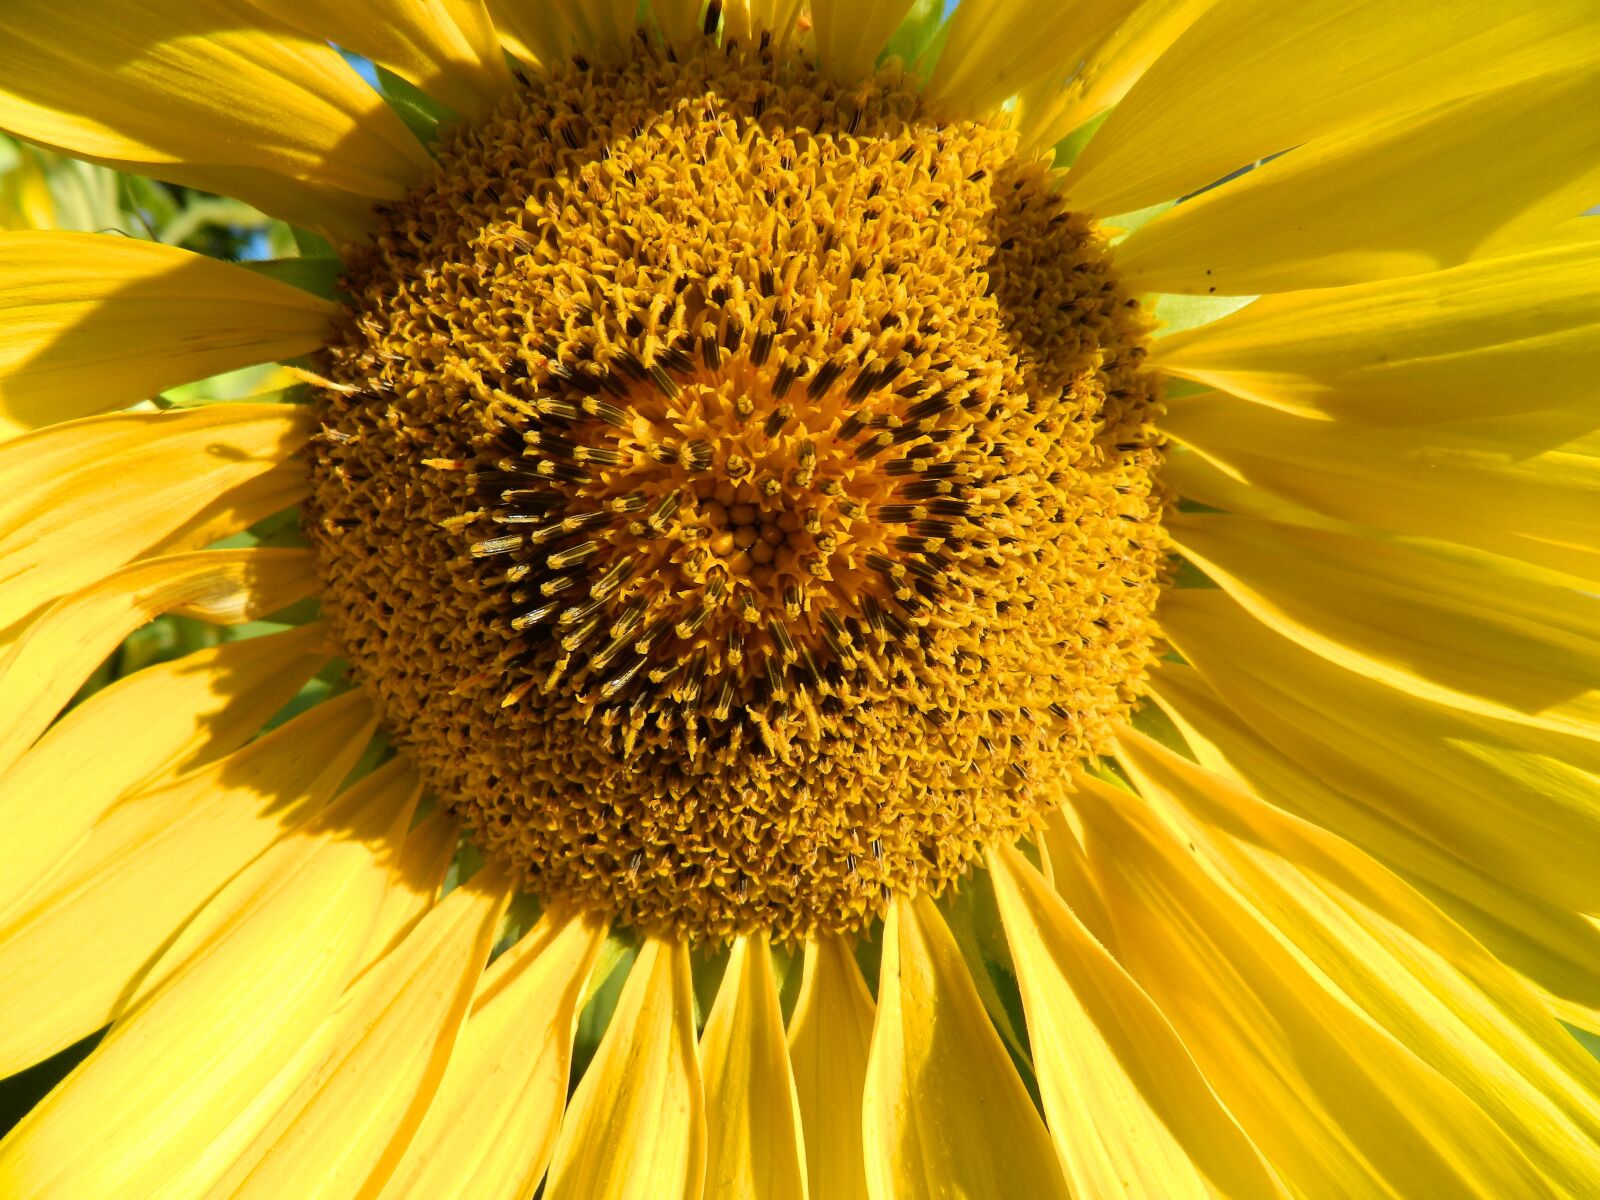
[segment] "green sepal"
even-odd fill
[[[440,125],[458,120],[458,113],[435,100],[413,84],[381,66],[376,66],[376,73],[383,94],[390,106],[424,146],[432,150],[438,142]]]
[[[592,1061],[610,1022],[628,975],[637,956],[637,948],[622,936],[614,932],[607,937],[589,980],[590,990],[583,1003],[575,1031],[570,1079],[580,1080]]]
[[[908,65],[917,69],[925,76],[929,73],[943,46],[945,38],[944,0],[916,0],[878,58],[879,65],[893,58],[898,58]]]
[[[1147,303],[1146,308],[1161,324],[1154,334],[1157,339],[1177,332],[1205,325],[1223,318],[1253,302],[1257,296],[1197,296],[1168,293],[1158,293],[1153,303]]]
[[[1113,109],[1109,107],[1079,125],[1059,141],[1052,147],[1053,165],[1056,169],[1065,169],[1074,163],[1097,131],[1110,115]]]
[[[991,877],[986,869],[979,869],[940,896],[937,904],[968,965],[970,974],[991,1020],[1015,1056],[1026,1062],[1030,1056],[1020,992]]]
[[[240,262],[240,265],[259,274],[290,285],[323,299],[346,304],[349,297],[338,287],[346,266],[337,256],[315,257],[294,257]]]

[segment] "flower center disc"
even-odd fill
[[[893,69],[845,91],[799,62],[731,45],[680,58],[640,44],[628,63],[570,66],[524,85],[485,122],[446,135],[435,179],[395,207],[346,280],[354,308],[328,352],[329,376],[307,525],[320,556],[328,614],[396,739],[488,853],[519,871],[528,887],[643,926],[714,939],[759,926],[779,937],[862,927],[896,890],[941,890],[989,844],[1035,825],[1070,765],[1097,752],[1134,700],[1154,642],[1151,613],[1163,573],[1153,379],[1140,371],[1142,317],[1114,280],[1100,234],[1056,200],[1042,166],[1013,159],[1014,138],[984,124],[940,122]]]

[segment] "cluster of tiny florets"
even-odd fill
[[[320,551],[330,616],[396,736],[486,851],[519,869],[529,886],[644,926],[715,937],[758,926],[780,936],[860,927],[894,890],[941,889],[988,845],[1035,822],[1051,782],[1097,750],[1134,701],[1153,646],[1152,612],[1163,561],[1153,383],[1141,368],[1141,314],[1117,287],[1100,234],[1056,199],[1042,167],[1017,161],[1003,129],[937,120],[893,71],[844,90],[797,61],[712,43],[687,57],[641,48],[623,65],[578,64],[530,81],[489,119],[445,138],[436,179],[397,206],[347,281],[353,309],[331,349],[309,529]]]

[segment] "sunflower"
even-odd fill
[[[1600,1071],[1567,1026],[1600,1033],[1600,641],[1596,640],[1600,223],[1578,217],[1600,194],[1600,12],[1591,1],[1163,0],[966,0],[740,0],[10,0],[0,47],[0,128],[80,159],[236,198],[297,228],[299,256],[243,265],[112,233],[0,233],[0,979],[0,1077],[106,1032],[0,1146],[0,1194],[22,1197],[950,1197],[1586,1197],[1600,1189]],[[177,618],[245,632],[79,693],[132,630]],[[294,385],[236,402],[146,403],[180,384],[280,361]]]

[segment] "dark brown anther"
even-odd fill
[[[689,640],[698,632],[710,614],[710,608],[703,603],[674,627],[674,631],[678,637],[684,640]]]
[[[752,343],[751,352],[751,362],[758,368],[766,364],[772,348],[775,332],[775,327],[771,321],[763,321]]]
[[[784,398],[795,380],[798,366],[794,360],[790,359],[781,364],[774,381],[773,388],[773,396],[780,400]]]
[[[622,452],[614,449],[582,446],[574,449],[574,458],[580,463],[614,467],[623,465],[626,460]]]
[[[684,446],[681,457],[684,466],[691,471],[704,472],[713,466],[713,448],[709,442],[702,440],[692,440]]]
[[[584,561],[599,552],[599,544],[593,541],[586,541],[576,546],[549,555],[546,560],[547,567],[552,570],[561,570]]]
[[[828,389],[844,370],[843,365],[830,361],[821,365],[812,376],[807,385],[807,397],[812,400],[820,398]]]
[[[867,461],[889,447],[894,438],[894,434],[884,431],[878,433],[858,444],[853,454],[854,458],[859,461]]]
[[[641,632],[633,643],[635,650],[642,655],[648,654],[656,642],[671,629],[673,623],[669,617],[661,617],[654,621]]]
[[[483,558],[511,552],[521,547],[525,540],[524,535],[517,534],[497,537],[480,541],[470,546],[470,552],[474,558]]]
[[[649,376],[659,390],[670,400],[676,400],[681,393],[681,388],[659,364],[652,364],[648,369]]]
[[[719,722],[727,720],[730,714],[736,690],[736,686],[732,675],[724,677],[710,715]]]
[[[763,430],[766,437],[770,439],[776,438],[790,421],[794,419],[794,410],[786,405],[781,405],[770,414],[764,423]]]
[[[607,599],[615,593],[633,572],[636,564],[632,558],[625,557],[612,564],[590,587],[590,595],[599,600]]]
[[[858,404],[871,392],[877,387],[877,372],[870,368],[864,368],[857,373],[846,392],[846,398],[850,403]]]
[[[795,644],[786,625],[781,621],[775,619],[770,622],[769,628],[775,644],[786,663],[793,663],[798,657]]]
[[[618,637],[625,637],[637,628],[648,606],[646,601],[641,597],[630,602],[617,617],[609,628],[609,634]]]
[[[584,412],[615,428],[630,429],[632,423],[629,414],[618,406],[590,396],[584,400],[581,406]],[[620,394],[626,396],[625,388]]]
[[[579,407],[564,399],[551,396],[535,398],[534,407],[538,415],[565,421],[577,421],[581,415]]]
[[[605,681],[600,690],[601,698],[609,700],[615,698],[627,688],[634,680],[644,666],[647,660],[642,656],[631,664],[609,679]]]
[[[786,698],[785,675],[784,667],[777,656],[769,654],[763,659],[763,668],[765,676],[765,681],[772,697],[780,700]]]
[[[653,530],[659,532],[664,529],[665,525],[677,511],[681,502],[681,495],[679,489],[673,489],[657,503],[655,507],[645,519],[645,523]]]
[[[573,484],[582,485],[592,482],[592,476],[574,464],[557,462],[547,459],[538,464],[536,471],[539,476]]]
[[[948,391],[942,390],[914,405],[905,413],[905,420],[910,424],[939,415],[954,406]]]
[[[604,607],[604,599],[594,599],[584,604],[569,606],[560,612],[556,620],[558,627],[569,627],[590,619]]]

